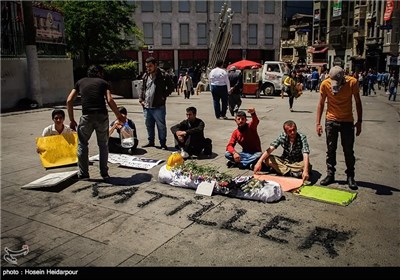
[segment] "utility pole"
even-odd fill
[[[34,25],[34,20],[32,8],[32,1],[22,1],[24,24],[24,36],[26,53],[27,63],[28,89],[28,96],[32,99],[37,102],[39,107],[43,106],[41,91],[39,66],[38,61],[36,43],[36,29]]]

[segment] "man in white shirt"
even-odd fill
[[[215,116],[218,119],[227,119],[226,114],[228,107],[228,93],[230,90],[230,84],[228,74],[225,69],[220,68],[224,65],[222,60],[217,60],[216,64],[216,68],[212,69],[209,75],[209,80],[211,87],[211,93],[212,93]]]

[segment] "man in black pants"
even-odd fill
[[[204,137],[204,131],[205,123],[200,119],[196,117],[197,113],[197,109],[194,107],[188,107],[186,110],[187,119],[171,127],[171,131],[174,136],[176,144],[176,148],[180,149],[182,154],[185,155],[184,158],[194,155],[199,156],[202,152],[206,156],[212,156],[212,140]]]
[[[243,84],[241,71],[237,71],[236,66],[232,66],[229,71],[228,76],[230,83],[230,90],[228,98],[228,105],[231,116],[233,116],[238,112],[240,107],[242,103],[241,96]]]

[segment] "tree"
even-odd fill
[[[67,39],[67,49],[73,56],[82,55],[86,66],[104,58],[111,57],[123,50],[132,48],[130,40],[123,37],[134,34],[136,40],[139,44],[143,43],[142,31],[138,29],[132,18],[134,7],[125,1],[53,1],[52,4],[59,8],[63,12]]]

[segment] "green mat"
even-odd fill
[[[345,206],[349,205],[356,197],[358,193],[349,191],[330,188],[312,185],[310,186],[304,186],[294,192],[294,194],[305,197],[329,203]]]

